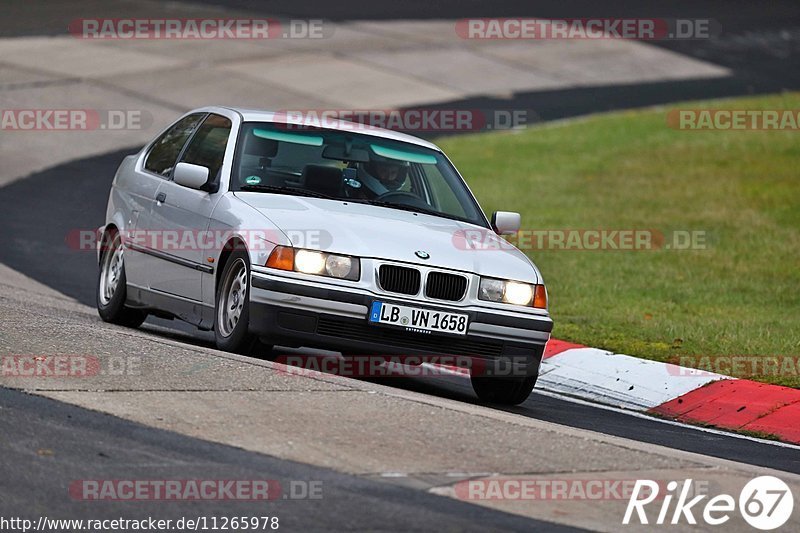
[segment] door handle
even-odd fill
[[[166,194],[162,192],[157,194],[156,199],[158,203],[162,203],[165,202],[166,198]]]

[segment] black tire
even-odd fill
[[[531,393],[536,383],[538,376],[534,376],[516,377],[512,378],[504,377],[485,377],[471,376],[471,381],[473,389],[480,400],[489,403],[508,405],[517,405],[525,401]]]
[[[147,317],[147,313],[141,310],[130,308],[125,306],[127,290],[124,262],[124,251],[119,233],[115,231],[104,234],[96,291],[96,304],[99,316],[106,322],[133,328],[140,326]],[[119,256],[115,257],[118,252]]]
[[[238,250],[231,253],[226,262],[216,291],[215,304],[215,319],[214,328],[216,344],[220,350],[249,355],[260,345],[259,339],[249,332],[250,267],[248,255],[244,251]],[[237,291],[239,295],[235,302],[231,298],[231,289],[233,285],[239,283]],[[235,305],[238,309],[235,321],[231,319],[231,312],[235,310],[231,305]],[[226,305],[228,305],[227,314],[222,313]],[[242,277],[241,268],[245,269]],[[243,279],[244,286],[240,287]]]
[[[251,347],[247,355],[261,359],[270,361],[274,360],[277,354],[273,351],[274,345],[269,343],[263,338],[256,338]]]

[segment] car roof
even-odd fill
[[[410,135],[386,129],[349,121],[324,117],[324,129],[329,129],[354,132],[412,144],[442,152],[440,148],[429,141]],[[310,120],[303,121],[298,115],[302,112],[286,111],[280,112],[225,106],[220,106],[221,108],[231,110],[240,114],[245,122],[268,122],[286,124],[302,124],[314,126],[313,110],[309,110]],[[319,110],[316,115],[321,115],[323,110]],[[206,110],[211,109],[207,107],[201,109]]]

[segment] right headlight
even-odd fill
[[[547,308],[547,293],[544,285],[537,285],[509,280],[504,280],[492,278],[481,278],[478,294],[479,299],[489,301],[524,306],[530,306],[545,309]]]
[[[359,258],[305,249],[296,249],[286,246],[275,246],[266,263],[267,267],[335,278],[358,281],[360,277],[360,263]]]

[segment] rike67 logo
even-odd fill
[[[693,497],[692,480],[687,478],[681,486],[677,481],[672,481],[667,484],[665,494],[659,494],[660,484],[651,480],[637,480],[627,506],[622,523],[626,525],[631,524],[634,514],[640,524],[650,524],[645,507],[654,502],[659,501],[660,505],[655,523],[659,525],[684,523],[694,525],[698,523],[698,518],[709,525],[716,526],[725,524],[737,510],[749,525],[760,530],[773,530],[786,524],[792,514],[794,504],[792,491],[788,485],[778,478],[771,476],[761,476],[749,481],[739,494],[738,501],[732,495],[722,494],[713,497],[703,502],[709,495],[701,494]]]

